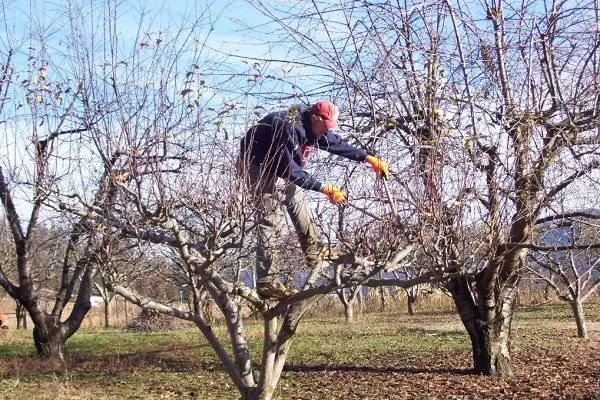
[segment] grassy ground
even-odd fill
[[[354,325],[346,325],[341,318],[312,318],[303,322],[298,330],[277,394],[278,399],[507,399],[583,399],[600,398],[600,307],[587,305],[590,337],[587,341],[577,340],[569,309],[563,306],[520,309],[514,322],[514,377],[502,380],[468,374],[471,363],[470,342],[456,314],[424,314],[413,317],[398,313],[365,314]],[[83,330],[68,341],[68,362],[64,365],[49,365],[36,360],[30,332],[4,330],[0,339],[0,399],[237,399],[238,395],[210,348],[195,329],[148,334],[130,333],[117,330]],[[259,323],[249,328],[253,355],[260,360]]]

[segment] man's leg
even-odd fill
[[[294,225],[302,249],[306,257],[307,264],[311,267],[314,267],[318,261],[326,260],[340,262],[342,258],[337,247],[332,248],[328,245],[321,242],[318,231],[311,218],[308,210],[305,193],[303,189],[291,183],[286,186],[284,203],[291,220]]]
[[[284,299],[296,293],[295,291],[288,290],[279,280],[281,258],[277,249],[279,245],[279,239],[283,224],[283,212],[281,208],[283,197],[283,193],[276,186],[276,179],[269,179],[261,175],[261,168],[253,163],[249,165],[249,177],[251,186],[255,196],[258,215],[257,240],[256,258],[257,290],[262,297],[269,298]]]
[[[267,282],[277,279],[279,272],[279,258],[276,251],[277,246],[280,235],[282,217],[281,206],[281,196],[278,192],[275,183],[275,179],[269,179],[263,176],[261,168],[257,165],[250,163],[248,170],[251,189],[257,210],[258,225],[257,230],[256,269],[258,282]]]
[[[307,206],[305,191],[293,183],[290,183],[286,186],[284,203],[291,220],[295,228],[302,249],[305,254],[309,251],[321,246],[317,230],[311,219]]]

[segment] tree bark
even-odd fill
[[[92,288],[92,281],[96,270],[91,263],[81,267],[83,270],[79,285],[79,289],[69,317],[62,323],[60,318],[64,310],[66,302],[57,302],[52,313],[49,313],[41,309],[36,301],[24,304],[34,324],[33,337],[38,356],[45,359],[64,361],[64,350],[66,341],[78,330],[84,318],[91,307],[90,299]]]
[[[416,314],[415,309],[416,298],[414,294],[409,290],[407,293],[407,308],[408,314],[412,316]]]
[[[53,324],[47,324],[43,326],[36,324],[33,330],[33,337],[38,356],[44,359],[64,362],[64,350],[66,339],[60,324],[57,325]]]
[[[264,322],[264,330],[263,353],[261,369],[261,375],[259,380],[258,387],[254,393],[256,397],[248,400],[270,400],[275,392],[276,388],[291,341],[285,334],[282,338],[277,335],[277,318],[267,318]]]
[[[16,303],[16,307],[15,311],[16,315],[16,329],[23,329],[23,330],[27,329],[27,312],[25,308],[21,303],[17,301]]]
[[[478,302],[476,303],[466,277],[452,278],[447,286],[451,293],[458,312],[470,338],[472,347],[473,369],[474,373],[502,377],[507,377],[513,374],[510,355],[510,342],[511,326],[514,310],[518,279],[506,280],[504,289],[496,296],[480,287],[479,289]]]
[[[582,303],[580,299],[576,299],[568,302],[571,307],[575,320],[577,328],[577,333],[578,337],[583,339],[587,339],[588,335],[586,322]]]
[[[380,296],[380,303],[379,312],[384,312],[386,307],[385,290],[383,286],[382,286],[378,288],[378,289]]]
[[[339,290],[338,289],[337,294],[343,306],[344,310],[345,321],[349,324],[354,322],[354,309],[353,305],[356,297],[355,294],[352,289],[347,289],[343,288]]]
[[[515,298],[507,298],[499,301],[495,309],[495,321],[489,321],[489,326],[491,349],[491,371],[490,375],[501,377],[509,377],[513,375],[510,353],[510,340],[512,319],[514,314]]]
[[[477,306],[474,301],[465,277],[461,277],[451,279],[447,286],[451,293],[454,302],[462,322],[469,336],[472,347],[472,351],[473,369],[474,373],[488,375],[491,373],[491,344],[486,322],[481,316]]]
[[[350,324],[354,322],[354,310],[353,303],[352,301],[348,301],[342,303],[344,307],[344,314],[346,323]]]
[[[111,298],[105,298],[104,301],[104,326],[105,328],[109,328],[111,324],[112,320],[112,319]]]

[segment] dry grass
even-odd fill
[[[422,312],[412,317],[403,312],[364,313],[356,324],[347,325],[340,316],[324,316],[308,318],[300,324],[277,395],[279,399],[351,399],[508,398],[531,399],[546,398],[589,399],[600,393],[600,325],[598,305],[589,305],[590,339],[583,342],[574,337],[574,326],[567,306],[521,307],[514,322],[514,355],[515,377],[503,380],[470,375],[470,344],[458,317],[453,313]],[[239,396],[206,342],[196,329],[161,333],[136,333],[88,328],[74,336],[68,343],[69,355],[66,365],[48,365],[34,357],[29,332],[10,331],[0,342],[0,375],[3,380],[1,399],[136,399],[235,399]],[[253,356],[260,357],[260,323],[249,323]],[[225,339],[223,327],[215,326],[217,333]]]

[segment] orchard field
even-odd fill
[[[456,313],[422,312],[413,317],[401,312],[368,313],[361,315],[355,323],[347,325],[341,317],[311,317],[300,325],[275,398],[282,399],[587,399],[600,398],[600,305],[590,303],[587,307],[589,335],[587,340],[577,339],[570,309],[562,304],[518,308],[513,328],[513,354],[515,374],[512,378],[500,379],[470,374],[471,352],[469,339]],[[239,395],[210,348],[195,328],[151,333],[138,333],[117,329],[84,328],[69,340],[67,362],[63,365],[49,365],[36,358],[30,331],[3,330],[0,340],[0,370],[2,381],[1,399],[228,399],[238,399]],[[259,321],[249,324],[250,337],[260,335]],[[215,323],[214,329],[225,336],[226,330]],[[255,347],[251,351],[259,356],[262,349]]]

